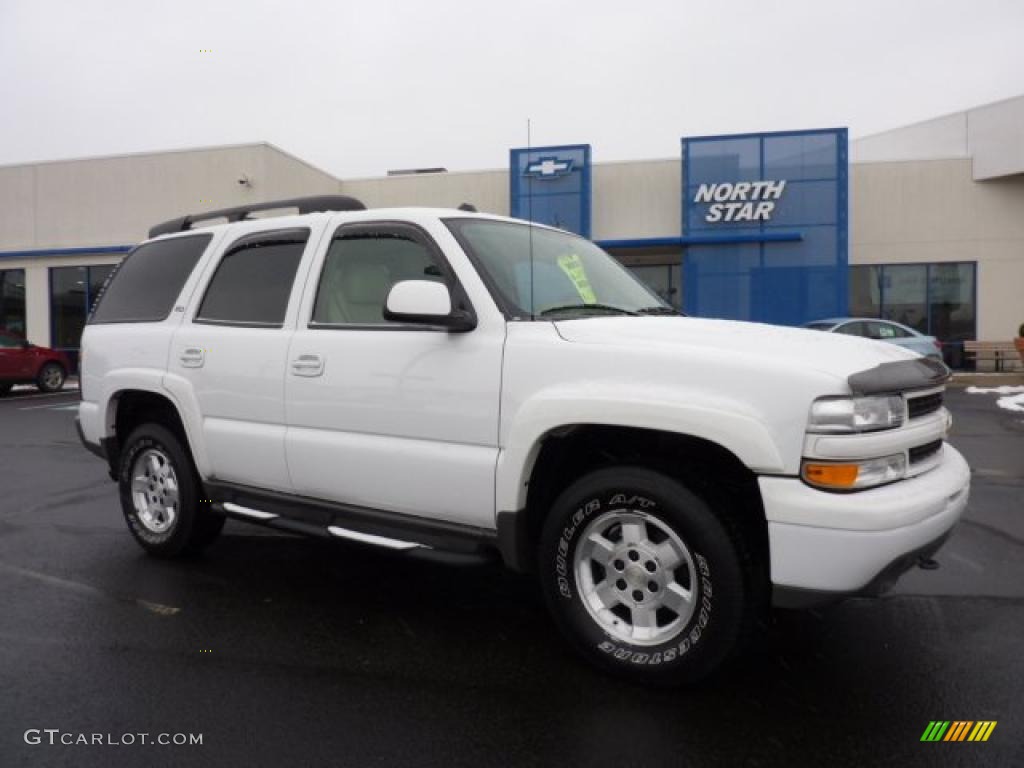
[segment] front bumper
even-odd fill
[[[849,595],[882,592],[919,559],[936,552],[960,518],[969,496],[970,470],[962,456],[947,443],[937,467],[927,473],[880,488],[848,494],[836,494],[817,490],[794,478],[762,477],[759,481],[768,524],[771,570],[776,605],[790,605],[823,602]]]

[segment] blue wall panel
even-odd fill
[[[510,153],[510,202],[511,216],[565,229],[589,238],[591,230],[591,145],[566,145],[560,146],[512,149]]]
[[[685,311],[694,315],[796,325],[821,317],[847,314],[848,216],[847,129],[683,138],[683,217],[685,237],[709,238],[713,243],[688,246],[684,258]],[[783,231],[800,233],[800,241],[735,243],[736,236],[762,236]],[[770,210],[757,208],[759,203],[770,203]],[[739,207],[749,202],[754,208]]]

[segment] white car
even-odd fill
[[[847,317],[849,318],[833,318],[815,321],[805,324],[805,328],[877,340],[897,345],[923,356],[933,358],[939,361],[943,360],[941,343],[933,336],[923,334],[908,326],[888,320],[872,318]]]
[[[520,221],[458,210],[407,209],[367,210],[351,198],[308,198],[205,214],[231,222],[201,228],[198,216],[161,225],[122,262],[100,298],[83,336],[79,428],[84,445],[107,460],[133,537],[154,556],[200,551],[217,537],[225,517],[441,559],[498,556],[511,568],[537,574],[555,621],[583,655],[606,669],[649,683],[694,681],[719,665],[771,603],[794,606],[877,592],[939,546],[957,522],[968,499],[969,468],[945,438],[951,419],[942,404],[946,368],[894,346],[839,335],[679,316],[605,252],[574,234]],[[253,210],[297,207],[301,214],[247,220]]]

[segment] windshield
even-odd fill
[[[517,317],[543,318],[647,314],[679,314],[614,259],[588,240],[568,233],[516,223],[479,219],[455,219],[446,222],[479,269],[508,312]]]

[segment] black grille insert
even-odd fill
[[[908,397],[908,418],[912,419],[920,417],[934,412],[941,408],[943,403],[943,392],[938,392],[933,394],[917,397]]]
[[[909,449],[909,457],[911,465],[920,462],[932,456],[941,450],[943,442],[941,439],[926,444]]]

